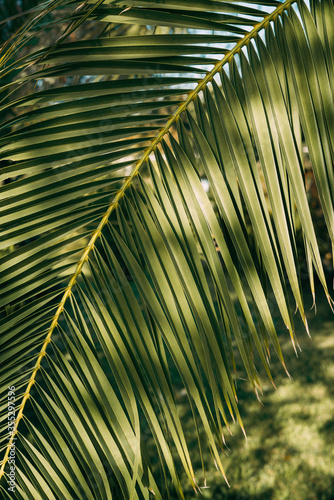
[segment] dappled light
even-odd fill
[[[332,0],[268,0],[233,3],[223,0],[123,0],[49,0],[40,2],[0,0],[0,10],[8,16],[0,59],[0,285],[0,339],[1,421],[0,496],[20,499],[131,500],[189,500],[197,495],[213,500],[331,500],[334,494],[333,410],[334,351],[333,326],[334,172],[334,90],[333,44],[334,8]]]

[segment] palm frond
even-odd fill
[[[304,2],[253,1],[247,6],[212,0],[189,0],[161,2],[68,1],[49,2],[3,48],[0,96],[3,119],[0,125],[1,178],[1,345],[1,448],[3,452],[1,475],[8,474],[10,448],[17,443],[17,498],[150,498],[150,491],[164,499],[164,485],[173,484],[179,498],[184,498],[179,470],[183,470],[197,493],[203,483],[194,467],[183,419],[178,410],[178,394],[181,389],[187,394],[199,451],[208,446],[217,467],[223,473],[224,435],[236,419],[243,426],[237,402],[236,380],[245,373],[257,396],[262,382],[257,369],[261,365],[274,385],[269,356],[272,349],[285,366],[270,300],[274,302],[297,350],[291,296],[307,331],[297,234],[302,233],[311,289],[314,295],[314,271],[332,306],[305,184],[303,147],[308,149],[330,243],[334,245],[333,27],[333,1],[311,2],[310,11]],[[7,400],[8,386],[15,386],[16,426],[8,441]],[[53,41],[49,47],[27,52],[24,48],[45,29],[52,29]],[[163,480],[157,478],[153,455],[157,455]],[[108,28],[119,36],[106,37]],[[93,26],[86,37],[84,27]]]

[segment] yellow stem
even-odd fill
[[[158,135],[153,141],[142,157],[136,164],[133,171],[116,195],[92,236],[65,291],[54,317],[31,376],[24,395],[16,421],[15,431],[12,434],[7,447],[0,471],[0,479],[4,473],[5,464],[8,460],[10,448],[16,435],[19,422],[23,416],[23,411],[26,403],[30,396],[30,391],[35,381],[36,375],[41,365],[42,360],[46,352],[47,345],[51,342],[51,336],[58,323],[59,317],[75,283],[82,270],[83,266],[96,242],[100,235],[103,228],[108,221],[111,213],[116,207],[119,201],[143,165],[150,155],[182,113],[203,88],[210,82],[220,69],[243,47],[263,28],[297,0],[288,0],[277,7],[272,13],[268,15],[240,40],[230,52],[220,61],[213,68],[198,84],[194,90],[190,92],[185,102],[181,104]]]

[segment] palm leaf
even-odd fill
[[[168,498],[171,482],[179,498],[185,498],[179,472],[183,470],[197,493],[205,480],[205,464],[200,478],[194,466],[178,401],[181,388],[187,396],[201,458],[203,446],[209,448],[216,466],[224,474],[222,452],[231,420],[243,426],[237,402],[236,379],[245,374],[258,396],[261,379],[257,369],[262,366],[271,381],[270,352],[274,351],[285,367],[278,330],[269,301],[274,302],[296,348],[292,299],[307,330],[297,238],[301,232],[313,295],[314,271],[331,303],[304,180],[303,139],[307,145],[330,242],[334,245],[333,106],[332,1],[312,2],[310,10],[303,2],[248,2],[247,6],[212,0],[191,0],[160,2],[69,1],[61,0],[43,3],[3,47],[0,96],[1,113],[0,136],[2,194],[1,211],[1,422],[2,476],[8,475],[13,445],[16,449],[17,498],[135,498]],[[8,387],[15,386],[16,426],[8,438]],[[54,40],[47,49],[26,50],[47,29]],[[162,480],[151,458],[158,457]]]

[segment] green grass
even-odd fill
[[[247,443],[238,425],[232,425],[233,436],[225,435],[229,450],[223,460],[227,477],[231,486],[229,489],[221,475],[216,469],[209,453],[204,456],[204,462],[209,467],[206,471],[207,488],[202,489],[203,499],[226,500],[324,500],[334,499],[334,317],[323,295],[319,292],[317,302],[317,315],[313,310],[307,313],[312,339],[308,338],[300,322],[296,320],[296,332],[302,352],[296,357],[286,329],[281,328],[281,336],[282,347],[287,367],[293,379],[289,379],[278,361],[272,358],[272,370],[277,390],[262,376],[263,387],[262,406],[258,401],[248,383],[244,381],[238,381],[238,390],[240,409],[247,435]],[[198,485],[203,485],[203,475],[196,445],[194,440],[194,461]],[[186,499],[198,498],[191,488],[185,491]],[[181,397],[180,403],[181,412],[186,410],[186,399]],[[190,423],[187,430],[190,440],[195,435]],[[311,299],[306,297],[306,305],[311,306]],[[184,477],[182,482],[185,486],[188,480]]]

